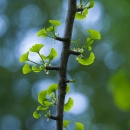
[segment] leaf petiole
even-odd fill
[[[35,64],[40,66],[41,65],[31,60],[27,60]]]

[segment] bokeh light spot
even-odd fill
[[[8,115],[3,117],[1,127],[2,125],[2,130],[16,130],[20,128],[20,124],[21,124],[20,120],[16,117],[12,115]]]

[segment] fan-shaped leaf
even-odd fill
[[[76,130],[84,130],[84,125],[81,123],[77,122],[75,123],[76,127]]]
[[[93,39],[89,38],[87,38],[87,44],[89,45],[93,44]]]
[[[47,32],[52,32],[56,31],[56,28],[53,26],[51,26],[45,30],[49,31]]]
[[[22,70],[24,75],[25,74],[26,74],[32,71],[28,63],[26,63],[23,67]]]
[[[40,54],[43,60],[49,60],[46,58],[47,57],[42,54]]]
[[[37,113],[37,111],[36,111],[33,113],[33,117],[37,119],[41,117],[41,114]]]
[[[24,53],[22,56],[21,56],[19,61],[22,62],[28,61],[29,59],[28,58],[29,52]]]
[[[30,51],[34,52],[39,53],[40,49],[45,45],[43,44],[36,44],[30,48]]]
[[[45,60],[49,60],[50,61],[55,58],[57,57],[57,53],[55,49],[53,48],[52,48],[49,55],[47,56],[45,56],[41,54],[42,58]]]
[[[66,88],[66,92],[67,94],[70,90],[70,86],[68,84]]]
[[[47,92],[49,94],[51,94],[53,91],[55,93],[57,91],[58,87],[58,85],[56,84],[52,84],[48,87]]]
[[[57,53],[55,49],[53,48],[52,48],[49,56],[48,57],[50,61],[55,58],[57,57]]]
[[[46,111],[49,107],[38,106],[37,109],[38,110]]]
[[[69,120],[63,120],[63,128],[67,128],[71,121]]]
[[[78,62],[83,65],[89,65],[93,63],[95,58],[95,56],[93,52],[91,52],[89,58],[85,59],[86,58],[77,58]]]
[[[91,51],[92,49],[92,47],[90,46],[88,46],[88,51]]]
[[[45,69],[45,67],[43,66],[39,66],[33,65],[32,68],[33,71],[36,72],[40,72],[40,71]]]
[[[54,106],[54,104],[53,103],[48,101],[44,101],[44,105],[47,107]]]
[[[37,36],[42,36],[44,39],[47,35],[47,33],[45,28],[44,28],[40,30],[39,30],[37,34]]]
[[[94,5],[94,1],[93,0],[89,0],[90,2],[89,1],[89,6],[87,7],[88,9],[93,7]]]
[[[60,26],[60,21],[56,20],[49,20],[50,23],[54,26]]]
[[[45,90],[41,91],[38,95],[38,102],[43,105],[44,105],[44,101],[48,100],[47,99],[46,97],[47,93],[47,90]]]
[[[70,110],[74,104],[74,102],[72,98],[69,98],[68,102],[64,105],[64,111],[66,112]]]
[[[100,33],[96,30],[94,30],[88,29],[88,31],[90,35],[91,39],[101,39],[101,37]]]
[[[79,20],[81,20],[85,18],[86,18],[86,16],[88,13],[88,9],[86,8],[85,7],[84,11],[80,12],[76,12],[75,18]]]

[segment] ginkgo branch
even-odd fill
[[[81,53],[77,51],[69,50],[69,53],[75,55],[80,55]]]
[[[82,8],[77,8],[77,10],[75,11],[80,12],[85,10]]]
[[[58,117],[56,116],[51,116],[51,114],[49,118],[53,120],[58,120]]]
[[[54,39],[59,41],[66,42],[70,40],[66,38],[65,38],[57,37]]]
[[[57,70],[58,72],[59,68],[58,66],[46,66],[46,69],[49,70]]]

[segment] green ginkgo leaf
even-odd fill
[[[45,56],[41,54],[41,57],[45,60],[49,60],[50,61],[55,58],[57,57],[57,53],[55,49],[53,48],[52,48],[49,55],[47,56]]]
[[[47,107],[54,106],[54,104],[53,103],[48,101],[44,101],[44,105]]]
[[[46,94],[47,96],[47,90],[45,90],[41,91],[38,95],[38,102],[42,105],[44,105],[44,101],[47,101]]]
[[[92,49],[92,47],[90,46],[88,46],[88,51],[91,51]]]
[[[54,26],[60,26],[61,22],[60,24],[60,21],[56,20],[49,20],[50,23]]]
[[[28,63],[26,63],[23,67],[22,70],[24,75],[25,74],[26,74],[32,71]]]
[[[63,128],[66,128],[66,130],[71,121],[69,120],[63,120]]]
[[[66,88],[66,92],[67,94],[70,90],[70,86],[68,84]]]
[[[37,109],[38,111],[42,110],[40,111],[46,111],[49,107],[38,106]]]
[[[89,65],[93,63],[95,58],[95,56],[93,52],[91,52],[89,57],[87,59],[85,58],[77,58],[78,62],[83,65]]]
[[[39,30],[37,34],[37,36],[42,36],[44,39],[47,35],[47,33],[45,28],[44,28],[40,30]]]
[[[42,60],[48,60],[45,55],[41,54],[40,54],[42,58]]]
[[[64,111],[67,112],[71,109],[74,104],[74,102],[72,98],[69,98],[68,101],[64,106]]]
[[[33,65],[32,68],[33,71],[36,72],[40,72],[40,71],[45,69],[45,67],[43,66],[39,66]]]
[[[93,0],[89,0],[90,2],[89,1],[89,6],[87,7],[88,9],[94,7],[94,1]]]
[[[100,33],[96,30],[94,30],[88,29],[88,33],[90,34],[91,39],[101,39],[101,37]]]
[[[41,113],[40,115],[36,110],[33,114],[33,117],[37,119],[41,117]]]
[[[79,20],[81,20],[85,18],[86,18],[86,16],[88,13],[88,9],[86,8],[85,7],[84,11],[78,12],[76,12],[75,18]]]
[[[50,61],[51,60],[57,57],[57,53],[55,49],[53,48],[52,47],[49,57]]]
[[[58,88],[58,84],[52,84],[48,87],[47,92],[49,94],[51,94],[53,91],[55,93],[56,92]]]
[[[47,32],[52,32],[56,31],[56,28],[53,26],[51,26],[45,30],[49,31]]]
[[[93,43],[93,39],[89,38],[87,38],[87,45],[92,45]]]
[[[22,62],[28,61],[29,59],[28,58],[29,52],[24,53],[22,56],[21,56],[19,61]]]
[[[84,125],[81,123],[77,122],[75,123],[76,127],[76,130],[84,130]]]
[[[33,45],[30,49],[30,51],[34,52],[39,53],[40,49],[45,45],[43,44],[37,44]]]

